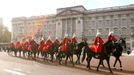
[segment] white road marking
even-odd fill
[[[26,74],[16,71],[7,69],[4,69],[4,71],[17,75],[26,75]]]

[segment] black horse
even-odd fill
[[[73,43],[69,43],[67,46],[67,51],[66,52],[62,52],[61,50],[58,51],[58,55],[57,56],[59,64],[61,64],[62,58],[65,58],[65,65],[67,65],[67,61],[69,57],[70,61],[73,65],[74,67],[73,54],[73,50],[75,46],[74,47]],[[59,46],[59,48],[60,48],[60,47]]]
[[[87,56],[86,60],[87,62],[87,68],[91,69],[90,66],[90,62],[92,58],[93,57],[97,59],[99,59],[99,63],[97,69],[98,72],[99,70],[100,65],[103,63],[103,60],[106,60],[108,65],[109,70],[112,74],[113,73],[111,69],[110,65],[109,61],[110,63],[110,56],[112,52],[115,48],[114,43],[111,41],[107,41],[109,42],[104,43],[102,50],[102,52],[98,54],[97,53],[97,58],[96,55],[93,51],[92,53],[91,49],[88,47],[88,43],[86,47],[87,48],[85,48],[83,53],[82,62],[84,61],[86,54]]]
[[[31,55],[33,55],[33,59],[36,59],[38,50],[38,46],[39,46],[36,42],[32,48]]]
[[[59,45],[55,43],[51,43],[53,44],[49,47],[48,51],[43,51],[43,53],[42,53],[45,61],[46,59],[48,62],[48,58],[50,54],[50,60],[53,64],[54,54],[55,56],[58,52],[58,49],[60,45]]]
[[[118,60],[120,64],[120,68],[122,71],[122,64],[120,59],[120,55],[121,57],[122,55],[123,50],[126,50],[126,43],[125,38],[120,38],[115,44],[115,48],[116,48],[114,52],[113,51],[113,55],[116,59],[113,66],[114,67],[115,67],[117,62]]]
[[[73,50],[73,55],[74,53],[77,57],[77,59],[75,63],[78,64],[80,64],[80,57],[82,52],[82,48],[86,46],[86,41],[83,41],[77,44],[71,44],[75,46],[72,48],[75,48],[71,50]]]
[[[50,46],[49,50],[48,54],[49,53],[51,57],[50,61],[53,63],[54,55],[57,56],[59,46],[61,45],[54,43]],[[57,59],[57,58],[56,57],[56,59]]]
[[[8,47],[7,49],[9,49],[7,51],[8,55],[12,55],[17,56],[17,51],[15,47],[15,44],[11,43]]]

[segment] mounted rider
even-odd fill
[[[72,43],[76,44],[77,42],[76,36],[74,32],[72,39],[71,40]]]
[[[28,49],[29,44],[29,40],[27,39],[24,43],[24,50],[27,51]]]
[[[77,42],[77,39],[75,33],[74,33],[72,38],[71,41],[75,47],[74,46],[74,50],[77,50],[76,46]]]
[[[94,39],[94,45],[89,46],[90,49],[95,53],[101,53],[103,44],[104,44],[104,42],[101,36],[101,34],[97,29],[97,33],[95,38]]]
[[[113,31],[109,31],[109,33],[107,37],[107,41],[111,41],[116,42],[117,40],[113,34]]]
[[[58,38],[57,36],[54,42],[57,46],[58,44],[59,46],[60,42]]]
[[[14,42],[12,40],[9,46],[9,48],[12,48],[10,49],[15,48]]]
[[[31,43],[32,49],[36,44],[36,43],[33,37],[30,41],[30,45]]]
[[[24,45],[25,39],[22,39],[21,44],[22,50],[24,50]]]
[[[71,41],[68,36],[68,34],[65,34],[64,39],[62,41],[62,45],[65,44],[69,44]]]
[[[44,38],[42,37],[40,41],[40,43],[38,49],[38,50],[42,51],[45,44],[44,42]]]
[[[51,45],[52,45],[52,41],[50,36],[49,36],[45,43],[45,45],[43,49],[45,52],[48,52]]]
[[[21,45],[20,41],[17,41],[15,44],[15,49],[18,50],[16,51],[21,50]]]
[[[66,52],[67,51],[67,47],[71,41],[70,40],[67,33],[66,35],[65,33],[64,39],[62,41],[62,45],[60,50],[63,52]]]
[[[47,39],[45,44],[48,46],[52,45],[52,41],[50,36],[49,35],[48,39]]]

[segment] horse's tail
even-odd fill
[[[81,62],[83,62],[84,61],[86,56],[86,52],[87,48],[85,47],[83,52],[83,56]]]

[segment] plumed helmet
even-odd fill
[[[51,39],[50,35],[47,40],[51,40]]]
[[[58,39],[58,37],[55,38]]]
[[[75,35],[77,34],[73,33],[73,38],[77,36]]]
[[[110,31],[108,35],[111,35],[115,32],[112,31]]]
[[[64,37],[68,37],[68,33],[67,35],[66,33]]]
[[[41,39],[42,40],[44,40],[43,36]]]
[[[13,41],[10,42],[13,43]]]
[[[101,34],[98,29],[97,32],[96,36],[102,35]]]

